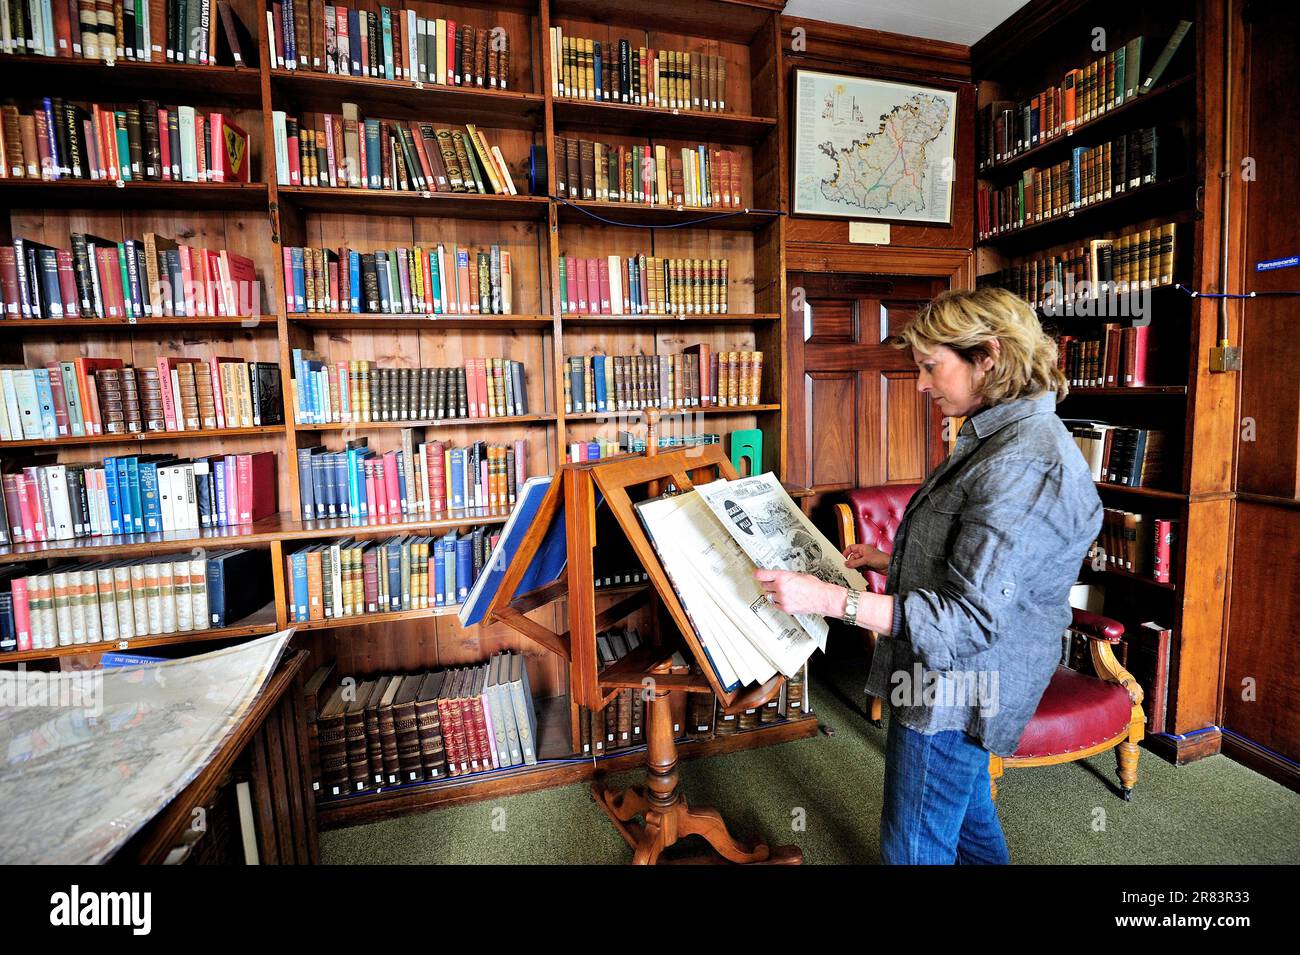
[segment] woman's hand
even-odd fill
[[[759,581],[769,600],[778,609],[789,614],[809,613],[838,618],[843,615],[847,593],[846,588],[825,582],[812,575],[781,570],[768,570],[760,569],[755,571],[755,579]]]
[[[870,545],[855,542],[844,549],[843,554],[847,566],[852,569],[863,567],[879,572],[883,572],[887,570],[890,559],[890,555]]]

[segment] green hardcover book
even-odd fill
[[[1125,50],[1125,99],[1131,98],[1137,95],[1139,85],[1142,79],[1141,70],[1142,51],[1145,39],[1140,35],[1128,41]]]
[[[1192,25],[1192,21],[1181,20],[1155,62],[1150,73],[1143,82],[1140,89],[1142,93],[1149,92],[1160,79]]]
[[[1114,91],[1114,105],[1118,106],[1127,99],[1126,88],[1126,56],[1127,46],[1116,48],[1114,64],[1115,68]]]

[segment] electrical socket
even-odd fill
[[[1236,346],[1217,346],[1210,349],[1209,370],[1215,373],[1241,371],[1242,358],[1240,348]]]

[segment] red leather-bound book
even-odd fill
[[[63,301],[63,309],[64,317],[80,317],[79,298],[76,285],[75,275],[71,250],[63,249],[57,249],[56,256],[61,297]]]
[[[449,775],[454,776],[460,775],[460,764],[461,760],[460,743],[453,729],[454,721],[452,711],[454,704],[447,696],[448,688],[455,674],[453,670],[447,677],[442,691],[437,701],[437,706],[444,745],[444,752],[447,762],[447,771]]]
[[[373,520],[387,515],[386,489],[382,489],[382,459],[372,458],[364,461],[364,468],[368,507],[369,505],[368,517]]]
[[[382,493],[386,500],[387,514],[395,518],[402,516],[400,496],[399,470],[396,451],[388,451],[383,456],[384,489]]]
[[[601,308],[599,273],[599,268],[597,260],[593,258],[584,259],[585,265],[585,281],[588,307],[587,311],[592,314],[600,314]]]
[[[445,456],[445,445],[442,441],[427,442],[423,447],[426,458],[426,471],[429,480],[431,505],[434,511],[440,511],[445,507],[446,495]]]
[[[607,259],[602,258],[597,261],[600,301],[600,314],[611,314],[611,301],[610,278]]]
[[[574,288],[576,284],[576,306],[573,310],[578,313],[589,313],[591,309],[587,279],[587,266],[588,260],[584,259],[571,259],[572,268],[568,273],[570,285],[570,295],[574,298]]]
[[[1176,526],[1176,521],[1164,518],[1157,518],[1154,523],[1154,554],[1153,565],[1154,579],[1158,582],[1171,582],[1170,574],[1172,557],[1174,530]]]
[[[278,507],[274,464],[275,452],[266,451],[250,454],[237,455],[237,481],[239,509],[238,514],[240,524],[258,521],[275,513]]]
[[[27,532],[27,541],[45,542],[48,538],[36,467],[23,468],[23,474],[18,486],[20,507],[23,525]]]
[[[362,552],[363,594],[367,613],[372,613],[378,611],[378,587],[377,550],[375,546],[371,545]]]

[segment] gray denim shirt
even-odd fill
[[[1082,455],[1055,412],[1055,395],[1017,399],[979,411],[964,422],[951,455],[918,489],[899,524],[885,590],[896,597],[893,634],[878,641],[866,691],[891,703],[894,717],[923,734],[962,729],[999,756],[1013,753],[1061,657],[1061,634],[1071,620],[1068,594],[1102,522],[1101,502]]]

